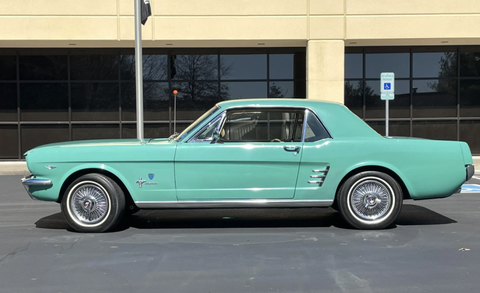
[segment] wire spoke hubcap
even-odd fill
[[[388,185],[378,180],[370,179],[359,182],[351,190],[350,204],[354,213],[363,220],[372,221],[382,218],[386,214],[387,214],[392,204],[392,194]]]
[[[80,221],[87,224],[95,224],[103,220],[107,214],[108,210],[108,197],[105,191],[101,188],[93,184],[84,184],[76,189],[72,195],[70,203],[70,207],[73,212],[74,216]]]

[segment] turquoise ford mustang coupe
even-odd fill
[[[459,191],[462,184],[473,176],[474,170],[470,149],[465,142],[443,141],[394,137],[382,137],[343,105],[334,103],[295,99],[261,99],[257,100],[237,100],[218,103],[181,133],[167,138],[80,141],[51,144],[37,147],[25,153],[27,164],[32,174],[22,180],[30,196],[35,199],[58,202],[67,221],[73,229],[82,232],[101,232],[113,229],[126,213],[131,213],[140,209],[282,207],[332,207],[338,210],[351,226],[361,229],[380,229],[391,225],[400,213],[403,199],[425,199],[447,197]]]

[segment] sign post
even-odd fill
[[[142,49],[141,18],[141,0],[134,0],[135,8],[134,7],[135,35],[135,62],[136,84],[136,108],[137,130],[137,139],[142,140],[144,139],[144,135],[143,98],[143,78]]]
[[[394,92],[395,74],[392,72],[382,72],[380,77],[381,77],[380,87],[381,95],[381,100],[385,100],[386,110],[385,120],[386,136],[389,136],[389,100],[393,100],[395,95]]]
[[[137,129],[137,139],[142,140],[144,139],[144,120],[143,111],[144,113],[143,104],[143,72],[142,43],[141,24],[145,24],[148,18],[151,14],[150,4],[149,0],[134,0],[135,43],[135,64],[136,86],[136,107]]]

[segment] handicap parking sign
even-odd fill
[[[392,72],[382,72],[380,78],[381,76],[381,81],[380,88],[381,94],[380,96],[381,100],[393,100],[395,96],[394,91],[395,74]]]

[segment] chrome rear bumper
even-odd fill
[[[475,170],[474,165],[469,164],[467,165],[466,166],[466,181],[470,180],[473,176],[475,172]]]

